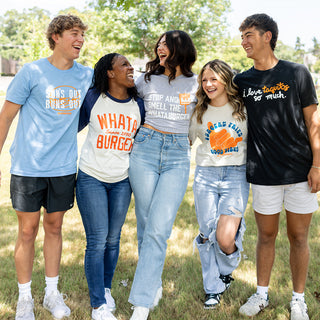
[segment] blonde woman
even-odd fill
[[[233,73],[230,67],[224,62],[220,60],[213,60],[204,65],[198,77],[199,87],[197,93],[198,101],[191,120],[189,136],[192,144],[198,136],[202,143],[198,147],[196,153],[196,167],[193,187],[196,213],[199,225],[199,234],[195,240],[200,256],[202,266],[203,282],[206,298],[204,305],[205,310],[214,308],[219,304],[221,295],[230,286],[232,279],[231,274],[238,266],[241,258],[242,244],[242,238],[245,230],[244,213],[248,199],[249,185],[246,180],[246,148],[247,134],[246,111],[242,101],[239,97],[237,88],[233,82]]]

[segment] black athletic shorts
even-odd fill
[[[48,213],[61,211],[65,211],[73,207],[74,203],[74,193],[76,177],[76,174],[58,177],[34,177],[18,176],[12,174],[11,177],[10,190],[10,194],[13,208],[18,211],[25,212],[35,212],[40,210],[42,205]]]

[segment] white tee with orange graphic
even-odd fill
[[[193,116],[190,124],[189,137],[193,144],[198,136],[202,143],[198,146],[196,154],[196,164],[202,166],[217,166],[238,165],[242,165],[246,163],[247,133],[247,121],[242,121],[238,120],[232,116],[233,110],[232,106],[228,103],[221,107],[216,107],[209,105],[207,110],[204,114],[202,120],[202,124],[198,123],[196,119],[196,115]]]
[[[109,95],[100,95],[89,112],[89,130],[84,144],[82,148],[79,164],[80,170],[91,176],[103,182],[112,183],[118,182],[128,177],[129,159],[129,154],[132,148],[133,138],[140,125],[141,119],[140,110],[137,102],[132,98],[125,100],[119,100]]]

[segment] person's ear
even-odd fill
[[[108,79],[109,78],[114,78],[114,71],[112,70],[107,70]]]
[[[266,42],[270,42],[272,38],[272,32],[270,31],[266,31],[265,34],[265,38]]]
[[[55,43],[57,43],[59,39],[59,34],[55,33],[51,35],[51,37]]]

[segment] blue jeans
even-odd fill
[[[246,228],[243,216],[246,208],[249,192],[249,184],[246,180],[246,168],[244,164],[240,166],[232,166],[210,167],[196,166],[193,189],[194,191],[195,207],[200,233],[196,238],[195,241],[198,248],[202,267],[203,281],[204,289],[206,293],[222,293],[225,289],[225,285],[219,277],[220,275],[227,275],[237,268],[241,260],[242,242],[243,236]],[[238,231],[235,238],[236,251],[228,255],[221,250],[217,242],[216,235],[217,226],[220,215],[228,215],[242,218]],[[201,238],[209,239],[203,244]]]
[[[104,288],[111,288],[112,280],[118,259],[121,230],[126,217],[131,198],[131,187],[128,178],[116,183],[107,183],[100,181],[89,175],[79,170],[76,187],[76,197],[86,234],[87,243],[85,257],[85,272],[88,284],[91,306],[95,308],[100,306],[106,302]]]
[[[129,176],[135,199],[135,209],[137,220],[137,230],[139,258],[129,298],[129,302],[137,306],[152,308],[157,289],[162,285],[161,279],[166,253],[167,241],[170,236],[176,215],[185,193],[189,177],[190,163],[190,147],[188,138],[186,134],[163,134],[142,126],[135,139],[130,157]]]

